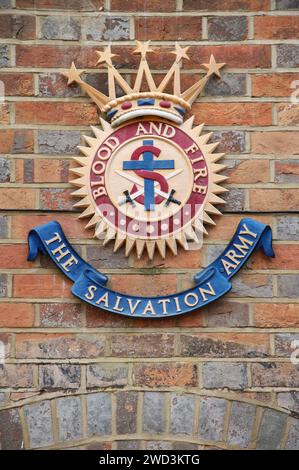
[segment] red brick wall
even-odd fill
[[[295,448],[298,443],[299,366],[290,362],[292,340],[299,340],[298,282],[299,278],[299,188],[299,105],[290,101],[291,83],[299,78],[299,2],[295,0],[83,0],[0,0],[0,80],[4,83],[5,95],[0,105],[0,338],[6,345],[6,361],[0,372],[0,441],[3,448],[24,447],[171,448],[224,447]],[[207,131],[215,131],[214,140],[221,139],[220,150],[226,152],[228,194],[224,214],[210,230],[201,252],[180,252],[163,260],[157,255],[153,262],[113,253],[110,246],[103,248],[84,227],[73,207],[68,174],[81,134],[89,132],[89,125],[98,123],[97,109],[77,87],[68,88],[60,73],[74,60],[79,68],[85,68],[91,83],[103,91],[107,88],[106,78],[95,65],[95,50],[111,41],[127,80],[134,73],[137,59],[132,54],[135,39],[153,40],[154,53],[148,58],[157,76],[167,71],[174,57],[169,53],[176,39],[189,47],[191,61],[183,63],[183,84],[193,80],[199,66],[212,52],[218,61],[227,63],[222,80],[211,80],[202,97],[193,107],[197,123],[205,122]],[[91,308],[71,296],[69,283],[46,258],[27,263],[26,236],[33,226],[56,218],[84,258],[109,275],[113,287],[125,292],[156,295],[173,292],[191,286],[193,273],[213,260],[229,240],[244,213],[270,224],[274,232],[276,259],[268,259],[258,252],[233,281],[233,291],[224,299],[203,310],[181,317],[162,321],[126,319]],[[97,423],[96,418],[99,409],[103,411]]]

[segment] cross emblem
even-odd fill
[[[134,152],[130,161],[123,162],[123,170],[134,170],[140,177],[144,178],[144,206],[146,211],[150,211],[155,209],[155,183],[159,179],[155,177],[154,170],[161,169],[159,170],[168,169],[174,169],[175,165],[174,160],[155,160],[154,156],[158,157],[161,150],[154,146],[154,140],[143,140],[143,146],[136,150],[138,156],[133,158],[135,152]],[[143,156],[143,160],[138,160],[141,155]],[[140,170],[144,170],[143,171],[139,173]]]

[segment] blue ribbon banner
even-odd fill
[[[59,223],[54,221],[33,228],[29,233],[28,237],[29,251],[28,260],[34,260],[37,256],[39,251],[44,254],[48,254],[62,272],[74,282],[71,291],[75,296],[96,307],[114,313],[131,317],[152,318],[159,318],[180,315],[203,307],[225,295],[231,288],[230,279],[237,273],[252,254],[262,246],[265,255],[271,257],[275,256],[272,246],[272,232],[269,226],[249,218],[241,220],[231,241],[219,257],[207,267],[194,275],[195,287],[185,291],[167,296],[151,297],[141,297],[119,293],[110,289],[106,285],[108,280],[107,276],[96,270],[82,259],[72,247],[66,238]]]

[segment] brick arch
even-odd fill
[[[227,396],[223,393],[204,393],[138,390],[105,391],[100,390],[85,394],[59,395],[29,400],[21,405],[7,408],[0,412],[0,442],[0,449],[72,448],[77,449],[174,449],[178,450],[191,449],[294,449],[299,448],[299,419],[291,416],[287,411],[252,400]]]

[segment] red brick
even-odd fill
[[[176,0],[163,0],[163,3],[159,0],[111,0],[111,11],[128,11],[137,12],[148,11],[167,12],[176,10]]]
[[[13,292],[15,297],[32,298],[50,298],[73,297],[70,291],[72,284],[63,274],[48,274],[44,275],[34,274],[15,274],[13,277]]]
[[[299,154],[299,132],[293,131],[280,131],[276,132],[251,132],[251,149],[253,153],[260,154],[294,155]]]
[[[187,327],[185,328],[199,327],[203,325],[202,315],[201,312],[193,312],[180,316],[168,318],[151,319],[131,318],[120,315],[114,315],[108,312],[99,309],[87,304],[86,317],[87,327],[96,328],[102,327],[107,328],[134,328],[138,329],[145,328],[155,328],[160,329],[178,327]]]
[[[99,47],[90,46],[38,45],[24,45],[18,44],[16,47],[16,64],[23,67],[68,68],[75,56],[75,63],[78,68],[96,68],[97,57],[95,52]],[[200,68],[201,64],[208,61],[212,53],[219,62],[226,62],[230,67],[245,68],[266,68],[271,66],[271,51],[270,46],[266,45],[247,44],[245,45],[228,45],[202,46],[191,46],[188,52],[191,61],[184,60],[184,68]],[[150,53],[148,59],[152,69],[169,69],[173,62],[174,56],[169,52],[173,51],[173,47],[169,46],[165,47],[156,46],[152,46],[153,52]],[[130,46],[113,46],[112,51],[121,57],[121,61],[118,61],[122,67],[131,68],[135,71],[139,63],[140,58],[132,53],[135,48]]]
[[[4,84],[4,96],[30,96],[34,94],[33,87],[33,74],[29,73],[8,73],[2,72],[4,73],[0,73],[0,79]]]
[[[254,319],[254,323],[256,327],[267,328],[294,328],[299,326],[299,304],[269,303],[259,303],[252,305]]]
[[[217,152],[224,152],[230,154],[237,154],[245,152],[245,132],[238,130],[227,130],[229,131],[221,130],[216,130],[211,137],[210,142],[218,142]]]
[[[286,104],[281,104],[277,105],[277,110],[278,124],[282,126],[298,126],[299,122],[299,108],[298,104],[292,104],[288,103]]]
[[[209,0],[208,2],[205,0],[184,0],[183,6],[186,11],[192,10],[225,11],[232,11],[236,10],[247,11],[266,11],[270,9],[270,0]]]
[[[252,97],[289,97],[293,90],[291,86],[292,82],[299,79],[299,73],[276,73],[272,74],[251,75],[252,87]]]
[[[18,102],[15,104],[16,114],[16,122],[20,124],[39,124],[72,125],[80,125],[97,124],[99,120],[95,105],[87,103],[67,103],[65,102],[61,103],[39,102]]]
[[[69,169],[69,163],[67,160],[57,159],[34,159],[32,163],[33,171],[32,179],[30,182],[26,176],[26,166],[24,160],[16,160],[15,165],[15,170],[16,182],[22,183],[26,182],[45,183],[67,183],[69,178],[68,179]]]
[[[49,303],[45,304],[40,304],[40,326],[47,327],[71,328],[76,327],[80,327],[82,322],[83,313],[84,307],[82,302],[79,304],[71,304],[61,303],[53,304]]]
[[[26,364],[6,364],[0,368],[0,387],[19,388],[25,388],[33,386],[33,366]]]
[[[6,130],[0,130],[0,153],[32,153],[34,144],[33,137],[33,131],[29,130],[18,130],[8,129]]]
[[[112,289],[125,293],[130,293],[131,295],[154,296],[165,295],[170,294],[175,292],[177,287],[175,274],[147,275],[143,276],[134,274],[125,276],[121,275],[113,275],[111,278],[111,285]]]
[[[37,159],[34,163],[34,181],[42,183],[45,182],[62,182],[67,183],[69,179],[69,162],[65,160],[57,160],[53,159],[49,160],[45,159]]]
[[[195,311],[182,315],[177,318],[177,326],[183,328],[195,328],[204,326],[203,321],[203,310],[198,310],[200,311]]]
[[[111,355],[118,357],[172,357],[174,354],[174,335],[168,334],[160,334],[150,333],[148,334],[125,334],[113,335],[111,338]]]
[[[181,355],[187,357],[259,357],[263,357],[269,355],[269,336],[266,334],[244,333],[200,333],[196,334],[188,335],[181,334]]]
[[[251,68],[266,68],[271,67],[271,50],[269,45],[262,45],[250,44],[242,45],[238,44],[230,45],[199,46],[191,46],[188,52],[191,61],[185,61],[184,68],[200,68],[200,65],[208,61],[211,54],[215,56],[216,61],[221,62],[225,62],[231,68],[242,68],[246,69]]]
[[[271,392],[251,392],[237,391],[233,391],[234,395],[238,396],[241,398],[247,398],[251,400],[255,400],[259,401],[263,403],[268,403],[272,401],[272,396]]]
[[[248,37],[248,18],[245,16],[241,16],[216,16],[208,18],[208,22],[207,26],[208,32],[208,39],[212,41],[245,41]]]
[[[269,160],[255,160],[251,159],[249,160],[239,160],[236,165],[231,168],[226,169],[225,173],[229,178],[229,183],[242,184],[249,184],[258,183],[265,182],[263,183],[269,182],[270,175],[269,172]]]
[[[62,3],[61,0],[16,0],[16,7],[24,9],[35,9],[33,10],[41,9],[52,10],[50,9],[59,10],[64,9],[79,10],[98,11],[104,4],[104,0],[92,0],[92,2],[89,0],[64,0]]]
[[[0,15],[0,38],[14,38],[24,40],[35,39],[35,17],[27,15],[10,15]]]
[[[36,266],[35,262],[27,262],[28,249],[27,245],[22,245],[16,244],[6,245],[0,244],[0,268],[4,269],[19,268],[17,269],[23,268],[28,269],[32,267]]]
[[[171,386],[181,387],[188,386],[193,387],[197,386],[197,372],[196,365],[189,363],[165,363],[161,364],[140,364],[134,365],[133,372],[133,382],[135,386],[158,387],[173,387]]]
[[[74,189],[49,188],[40,189],[40,205],[41,209],[50,210],[62,210],[67,211],[72,210],[73,206],[76,200],[70,196]]]
[[[230,295],[233,297],[250,297],[255,299],[260,297],[264,298],[273,296],[273,284],[272,277],[267,274],[250,273],[244,269],[238,276],[233,284],[232,291]]]
[[[26,239],[29,231],[37,225],[41,225],[53,220],[53,214],[46,215],[44,214],[33,215],[31,214],[26,215],[20,214],[14,214],[12,217],[12,238],[17,239]],[[55,213],[55,218],[61,225],[64,231],[65,235],[69,238],[90,238],[90,232],[84,229],[85,224],[86,226],[86,221],[78,220],[77,215],[67,214],[59,214]]]
[[[32,327],[34,323],[34,306],[30,303],[1,303],[0,318],[0,327],[9,328],[21,328]]]
[[[250,325],[249,308],[247,303],[233,302],[225,299],[223,300],[219,300],[215,303],[212,303],[206,307],[202,313],[202,316],[204,316],[204,326],[209,327],[215,328],[232,327],[244,327]]]
[[[23,400],[37,396],[41,393],[39,392],[11,392],[10,395],[10,400],[15,402]]]
[[[46,68],[50,67],[69,68],[74,59],[77,67],[95,67],[97,60],[95,52],[98,48],[93,46],[82,46],[46,45],[34,45],[16,44],[16,65],[18,66],[31,68],[36,67]]]
[[[250,209],[254,211],[278,211],[276,212],[285,211],[297,211],[299,203],[299,189],[294,189],[289,188],[285,189],[250,189]]]
[[[246,264],[251,269],[263,269],[286,270],[299,269],[299,245],[285,245],[275,244],[274,247],[275,254],[275,258],[271,258],[267,257],[260,251]]]
[[[203,122],[207,125],[238,125],[261,126],[272,125],[272,105],[269,103],[221,103],[196,103],[193,105],[192,112],[196,117],[196,123],[201,123]]]
[[[201,40],[202,22],[201,17],[184,16],[168,17],[137,17],[135,20],[135,37],[139,40],[183,40]]]
[[[297,341],[299,336],[295,333],[282,333],[278,332],[274,337],[274,347],[275,353],[273,354],[277,357],[283,357],[290,358],[294,350],[296,350],[296,357],[298,357],[298,347],[297,343],[293,344],[293,341]]]
[[[33,181],[33,169],[34,161],[31,159],[22,160],[20,159],[16,159],[14,163],[15,169],[15,182],[18,183],[32,183]],[[28,171],[28,165],[30,169],[29,173]]]
[[[150,319],[132,318],[121,315],[116,315],[92,306],[87,304],[86,315],[86,322],[88,327],[95,328],[103,327],[106,328],[134,328],[138,329],[143,328],[166,328],[173,327],[177,325],[177,319],[173,318],[154,319]]]
[[[151,45],[152,52],[148,56],[148,62],[152,70],[158,69],[162,69],[168,71],[172,65],[174,61],[174,55],[170,52],[173,52],[174,48],[173,46],[157,46]],[[112,49],[115,54],[118,54],[122,61],[118,60],[122,67],[132,68],[135,73],[138,68],[140,60],[140,56],[133,54],[134,48],[121,46],[114,46]]]
[[[20,210],[25,209],[36,209],[36,195],[37,193],[35,189],[21,188],[0,188],[0,209],[16,209]]]
[[[133,262],[134,268],[141,268],[145,267],[150,268],[154,267],[157,268],[191,268],[196,269],[202,265],[202,254],[201,250],[194,250],[186,251],[180,248],[178,255],[174,255],[170,252],[168,252],[166,258],[162,258],[156,250],[154,257],[152,261],[149,260],[147,255],[145,254],[139,259],[136,257],[133,258]]]
[[[16,45],[16,62],[17,66],[27,67],[56,68],[69,68],[74,58],[77,68],[96,68],[97,59],[96,50],[99,48],[95,46],[83,46],[37,45]],[[153,52],[150,53],[148,59],[151,69],[169,69],[173,63],[175,57],[169,52],[173,51],[173,47],[167,46],[168,47],[152,46]],[[126,46],[113,46],[111,51],[119,56],[117,63],[124,68],[132,68],[135,72],[140,62],[140,56],[132,54],[136,47]]]
[[[221,219],[221,224],[219,220],[216,226],[208,227],[208,241],[213,241],[218,240],[223,243],[230,240],[234,234],[237,226],[243,217],[243,215],[229,215],[225,214]],[[273,222],[271,217],[266,215],[255,215],[255,219],[267,224],[271,226]]]
[[[297,39],[299,31],[299,16],[290,15],[288,16],[258,16],[254,18],[254,37],[258,39]]]
[[[0,104],[0,124],[9,124],[10,122],[10,105],[8,104]]]
[[[23,358],[81,358],[85,357],[90,358],[101,356],[104,354],[105,340],[102,336],[93,334],[86,335],[56,334],[20,334],[16,335],[16,358]]]
[[[289,361],[285,363],[277,363],[271,362],[251,364],[252,386],[255,387],[299,387],[299,367],[295,364],[293,364]]]
[[[68,86],[66,78],[60,73],[45,72],[39,74],[39,96],[50,97],[75,97],[84,95],[84,93],[78,85],[72,84],[72,86]],[[106,79],[106,73],[105,76],[101,74],[102,80],[98,80],[96,84],[97,89],[107,94],[107,89],[106,84],[104,80]],[[102,73],[105,73],[104,68]],[[97,76],[100,77],[99,73]]]
[[[280,160],[282,161],[276,161],[275,164],[275,181],[280,182],[288,182],[292,183],[292,182],[296,183],[298,181],[299,173],[299,164],[298,160],[292,161],[293,160],[286,161]]]

